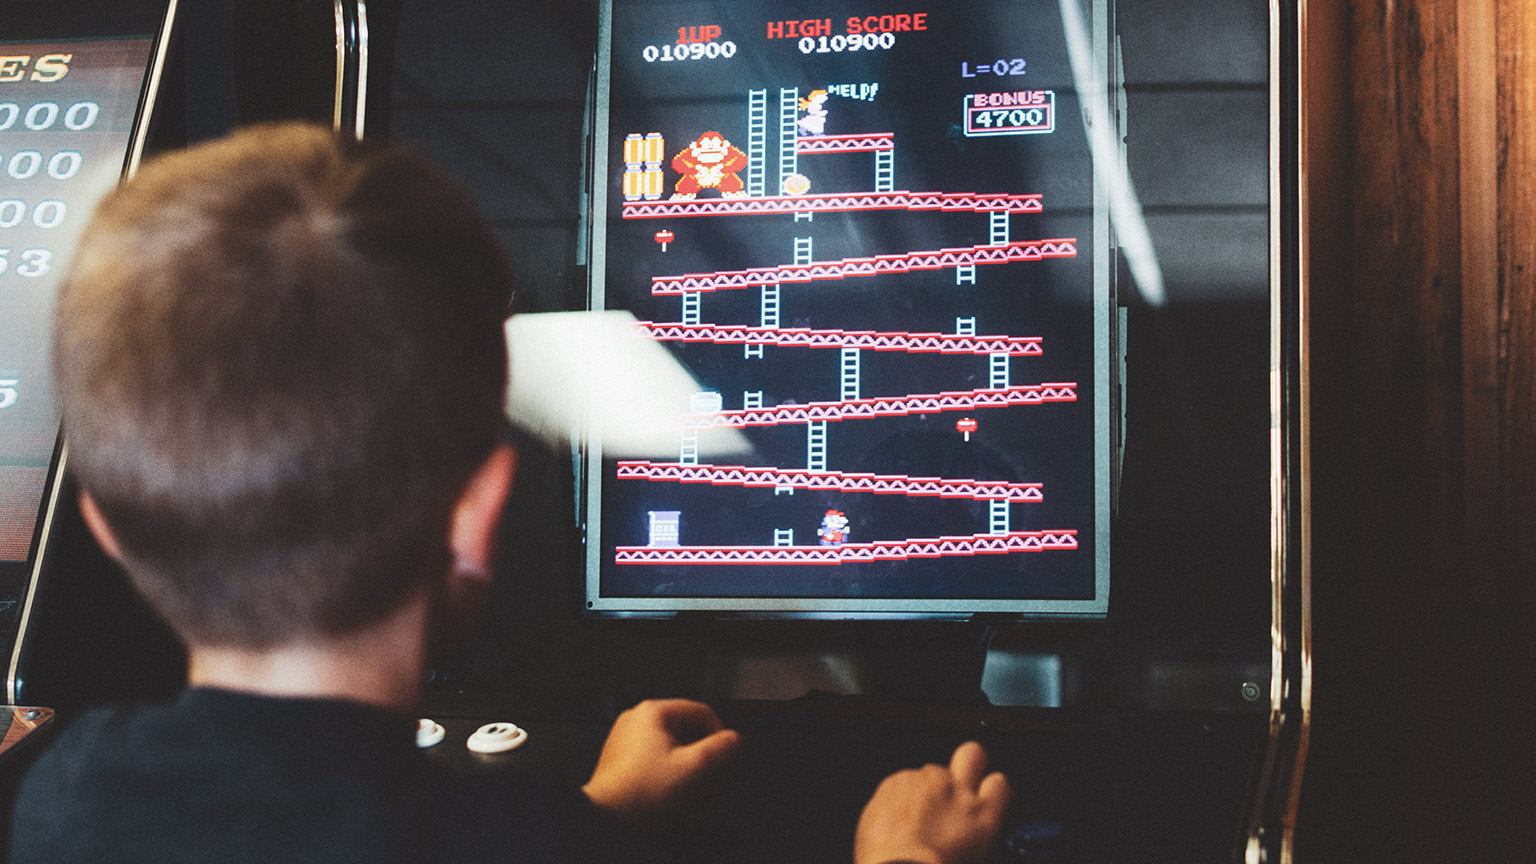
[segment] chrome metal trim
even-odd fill
[[[1299,535],[1301,547],[1298,551],[1300,611],[1299,644],[1296,648],[1300,692],[1295,696],[1300,715],[1297,719],[1297,742],[1291,774],[1282,851],[1282,864],[1293,861],[1293,844],[1303,776],[1309,746],[1312,702],[1312,617],[1311,613],[1312,527],[1311,469],[1312,437],[1311,426],[1310,299],[1311,291],[1310,196],[1307,148],[1309,126],[1305,101],[1307,92],[1308,0],[1299,0],[1297,14],[1298,47],[1297,68],[1299,187],[1298,230],[1298,327],[1294,337],[1297,341],[1299,404],[1297,408],[1297,433],[1300,437],[1297,515],[1300,520]]]
[[[346,79],[346,62],[347,30],[342,0],[333,0],[333,13],[335,25],[335,39],[336,67],[333,94],[333,129],[339,132],[342,128],[342,121],[344,90],[344,83]]]
[[[1307,0],[1270,0],[1269,124],[1270,132],[1270,365],[1271,637],[1270,711],[1265,755],[1253,784],[1241,851],[1245,864],[1287,864],[1294,860],[1294,832],[1310,729],[1311,693],[1311,650],[1310,363],[1308,350],[1310,229],[1307,148],[1310,125],[1307,113]],[[1286,150],[1286,134],[1294,135],[1294,154]],[[1285,244],[1294,231],[1294,258]],[[1294,177],[1288,173],[1287,158],[1295,158]],[[1289,61],[1295,78],[1284,79]]]
[[[178,1],[169,0],[155,52],[140,109],[141,118],[132,143],[125,171],[125,179],[137,173],[146,144],[150,118],[153,114],[171,38],[171,32],[176,16]]]
[[[43,525],[31,572],[25,590],[25,599],[15,635],[5,683],[6,704],[15,705],[20,703],[18,671],[30,621],[34,601],[40,581],[47,543],[55,514],[67,458],[67,445],[62,448],[56,471],[53,477],[45,511]]]
[[[350,133],[359,140],[364,136],[367,92],[369,40],[366,3],[362,0],[355,0],[349,4],[339,0],[334,0],[333,7],[336,26],[336,76],[333,94],[333,129],[339,133]],[[349,68],[354,69],[356,81],[349,80]],[[350,61],[356,57],[355,67]]]
[[[1280,10],[1278,2],[1270,0],[1269,95],[1269,200],[1270,250],[1269,254],[1270,304],[1270,483],[1271,537],[1270,575],[1272,596],[1271,639],[1270,722],[1272,736],[1283,708],[1284,656],[1282,586],[1285,556],[1285,506],[1283,338],[1283,257],[1281,153]]]
[[[1282,818],[1281,826],[1273,825],[1274,799],[1282,782],[1277,775],[1284,767],[1282,750],[1289,671],[1285,590],[1288,528],[1286,410],[1285,330],[1284,239],[1285,229],[1282,133],[1284,122],[1282,76],[1283,9],[1280,0],[1271,0],[1269,7],[1269,55],[1270,301],[1270,363],[1271,653],[1270,705],[1265,758],[1255,793],[1257,798],[1248,830],[1245,857],[1246,864],[1268,862],[1270,851],[1276,851],[1282,864],[1290,859],[1291,818]],[[1301,99],[1298,93],[1296,109],[1299,117]],[[1303,144],[1298,128],[1298,154]],[[1301,56],[1295,58],[1299,77]],[[1279,838],[1271,832],[1279,826]],[[1298,243],[1304,243],[1304,234],[1298,237]],[[1303,14],[1300,2],[1297,15]]]
[[[357,0],[357,52],[358,56],[356,98],[355,124],[354,133],[360,141],[364,136],[368,81],[369,37],[366,2]]]

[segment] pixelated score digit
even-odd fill
[[[65,106],[55,101],[43,100],[24,106],[17,102],[0,102],[0,133],[11,131],[47,132],[52,131],[84,132],[92,128],[100,115],[100,104],[85,99]],[[37,180],[70,181],[80,174],[85,165],[85,156],[78,150],[62,149],[46,153],[42,149],[23,148],[8,154],[0,148],[0,160],[7,180],[20,182]],[[32,201],[22,198],[0,198],[0,231],[27,226],[47,231],[58,228],[66,222],[69,210],[65,202],[56,198],[46,197]],[[11,247],[0,247],[0,274],[32,279],[46,275],[52,269],[53,253],[49,248],[33,247],[14,252]]]
[[[896,39],[893,33],[886,32],[878,34],[870,33],[859,35],[837,35],[829,38],[825,36],[811,37],[802,37],[798,43],[799,50],[804,54],[817,53],[852,52],[894,48]]]

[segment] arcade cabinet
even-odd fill
[[[47,568],[66,455],[61,443],[49,365],[49,339],[55,287],[96,200],[140,163],[159,91],[175,3],[132,2],[90,9],[62,4],[8,4],[0,14],[0,133],[0,304],[0,547],[0,634],[7,664],[4,699],[10,714],[3,747],[9,749],[53,717],[53,708],[38,706],[21,670],[38,587]]]
[[[752,741],[714,856],[724,860],[840,860],[859,803],[884,771],[933,759],[969,736],[983,741],[1016,782],[1012,854],[1018,860],[1282,860],[1305,738],[1304,431],[1297,136],[1299,5],[1155,1],[914,4],[680,3],[614,0],[583,8],[472,3],[404,11],[389,134],[427,150],[471,187],[524,266],[519,317],[512,322],[512,420],[525,440],[505,564],[486,626],[463,655],[438,667],[429,712],[446,729],[449,759],[480,721],[509,720],[529,733],[510,761],[535,762],[538,742],[565,753],[592,746],[611,711],[651,694],[706,698]]]
[[[522,451],[496,585],[481,628],[433,666],[420,743],[465,770],[552,771],[582,780],[616,711],[652,695],[704,698],[748,738],[740,763],[689,856],[710,861],[845,861],[858,808],[886,772],[941,758],[961,740],[981,740],[1016,791],[996,861],[1287,861],[1307,715],[1305,394],[1297,60],[1304,3],[1249,0],[1212,7],[1189,0],[957,0],[953,3],[597,0],[575,4],[456,2],[337,4],[324,110],[340,131],[413,144],[461,178],[521,264],[508,424]],[[0,455],[10,541],[4,570],[12,662],[8,701],[58,709],[175,687],[177,650],[129,615],[128,597],[84,589],[105,565],[69,517],[51,408],[26,409],[47,381],[6,330],[0,362],[0,438],[39,445]],[[139,52],[123,61],[126,109],[93,92],[57,97],[59,124],[88,99],[116,122],[113,154],[43,137],[44,104],[0,79],[0,250],[2,287],[29,265],[86,207],[35,184],[131,154],[172,15],[163,8],[110,43]],[[189,140],[198,71],[209,57],[271,115],[311,115],[204,41],[186,57]],[[44,31],[23,51],[5,27],[7,55],[88,54],[101,31]],[[136,633],[131,642],[63,640],[58,634],[93,619]],[[63,659],[83,653],[97,672],[116,663],[144,676],[114,690]],[[4,307],[38,296],[30,331],[46,333],[46,292],[3,292]]]

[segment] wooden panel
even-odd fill
[[[1318,308],[1314,317],[1331,316],[1313,332],[1314,729],[1297,830],[1298,860],[1317,863],[1454,859],[1455,840],[1414,837],[1405,814],[1420,812],[1426,786],[1445,783],[1454,770],[1423,757],[1428,730],[1404,719],[1437,697],[1432,645],[1445,637],[1430,608],[1449,598],[1448,549],[1460,545],[1462,486],[1461,258],[1455,4],[1430,0],[1353,0],[1349,6],[1349,97],[1352,122],[1347,263],[1328,278],[1313,274]]]
[[[1314,278],[1315,307],[1313,337],[1314,521],[1314,734],[1298,829],[1299,860],[1314,862],[1508,860],[1532,832],[1518,773],[1530,763],[1528,659],[1536,524],[1536,120],[1536,11],[1528,0],[1350,0],[1349,47],[1351,106],[1348,262]]]
[[[1528,0],[1498,0],[1498,140],[1499,158],[1498,201],[1500,325],[1498,354],[1502,404],[1500,461],[1505,482],[1503,496],[1509,533],[1523,559],[1529,564],[1536,539],[1536,128],[1536,14]]]
[[[1501,506],[1499,348],[1499,251],[1497,34],[1496,17],[1499,0],[1460,0],[1458,38],[1462,268],[1462,332],[1466,485],[1464,494],[1469,541],[1484,547],[1496,541]]]
[[[1425,524],[1456,525],[1460,502],[1460,466],[1449,454],[1459,451],[1461,435],[1460,256],[1455,4],[1432,0],[1368,0],[1354,5],[1352,64],[1356,149],[1354,192],[1354,267],[1351,276],[1357,334],[1353,369],[1345,370],[1353,390],[1362,480],[1368,494],[1406,494],[1427,510]],[[1406,526],[1380,509],[1361,515],[1390,537]],[[1405,536],[1412,547],[1440,538]]]
[[[1504,611],[1492,621],[1487,636],[1499,652],[1493,663],[1498,680],[1488,696],[1493,700],[1488,732],[1495,745],[1508,745],[1498,756],[1505,771],[1503,787],[1519,797],[1536,773],[1536,748],[1528,725],[1536,709],[1536,689],[1530,685],[1530,658],[1536,657],[1531,620],[1536,616],[1536,10],[1528,0],[1497,0],[1497,27],[1499,300],[1497,353],[1501,409],[1499,429],[1499,474],[1503,481],[1499,522],[1503,527],[1501,547],[1506,553],[1488,568],[1502,579],[1490,588],[1490,603]],[[1506,808],[1513,829],[1506,833],[1509,850],[1530,850],[1536,842],[1536,824],[1527,805]],[[1517,670],[1517,684],[1503,673]]]

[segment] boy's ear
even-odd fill
[[[464,487],[453,512],[448,540],[455,562],[443,576],[429,631],[429,657],[435,662],[456,654],[481,617],[490,597],[495,539],[502,511],[510,491],[516,462],[515,450],[503,443],[490,454]]]
[[[456,570],[488,575],[492,569],[496,532],[505,503],[510,493],[516,462],[516,453],[509,444],[502,443],[495,448],[471,477],[462,491],[454,510],[450,527],[449,545],[455,557]]]
[[[114,534],[90,494],[82,490],[79,494],[79,504],[82,516],[91,533],[106,554],[115,561],[121,561],[121,553]]]

